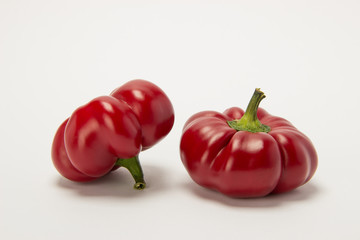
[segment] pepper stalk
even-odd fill
[[[243,116],[239,119],[231,121],[227,121],[228,125],[232,128],[238,131],[246,131],[255,133],[258,132],[263,132],[267,133],[270,132],[271,128],[269,126],[262,124],[259,120],[257,116],[257,112],[260,102],[266,97],[264,93],[259,89],[261,88],[256,88],[251,99]]]
[[[136,157],[133,157],[125,159],[117,159],[115,166],[125,167],[131,174],[135,181],[134,188],[135,189],[139,190],[143,190],[146,186],[146,184],[144,180],[144,176],[139,160],[138,156],[134,156]]]

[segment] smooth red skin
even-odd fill
[[[87,104],[76,109],[70,118],[66,126],[64,134],[65,143],[65,147],[71,163],[76,169],[88,176],[95,177],[103,176],[113,169],[118,158],[129,158],[138,155],[141,149],[141,127],[137,117],[128,104],[113,97],[109,96],[103,96],[94,99]]]
[[[111,94],[111,96],[124,101],[128,104],[136,115],[140,123],[142,131],[142,150],[145,150],[151,147],[167,135],[171,130],[174,123],[174,112],[173,107],[169,99],[161,89],[154,84],[148,81],[137,79],[128,82],[116,89]]]
[[[259,108],[257,114],[261,122],[271,127],[271,131],[267,133],[253,133],[245,131],[237,131],[228,126],[227,121],[241,118],[244,112],[241,108],[233,107],[222,113],[211,111],[206,111],[195,114],[185,123],[181,140],[180,151],[182,161],[193,180],[202,186],[213,189],[232,197],[258,197],[265,196],[271,193],[279,193],[289,191],[306,183],[313,175],[317,167],[317,157],[316,152],[310,140],[300,132],[288,121],[282,118],[270,115],[263,109]]]
[[[90,181],[106,174],[110,171],[117,170],[119,166],[114,165],[118,158],[129,158],[138,155],[140,151],[148,149],[159,141],[170,132],[174,122],[174,111],[171,102],[162,90],[155,85],[145,80],[133,80],[113,91],[112,96],[106,96],[97,98],[85,105],[77,109],[70,118],[65,121],[59,128],[55,136],[52,149],[52,159],[57,170],[65,177],[74,181]]]
[[[96,179],[96,178],[88,176],[82,173],[74,167],[70,161],[70,160],[66,151],[64,141],[64,132],[68,119],[66,119],[60,126],[58,129],[56,133],[53,141],[51,154],[52,156],[52,160],[55,167],[62,176],[73,181],[82,182],[87,182]]]

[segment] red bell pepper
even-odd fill
[[[265,96],[261,89],[256,89],[245,112],[237,107],[233,107],[222,113],[211,111],[205,111],[195,114],[185,123],[180,145],[180,152],[182,161],[192,179],[201,186],[215,190],[232,197],[258,197],[265,196],[271,193],[280,193],[292,190],[308,182],[314,174],[317,167],[317,154],[311,141],[288,121],[282,118],[270,115],[264,109],[258,108],[260,102]]]
[[[73,112],[69,119],[65,120],[58,129],[55,135],[52,147],[52,158],[54,165],[61,175],[73,181],[90,181],[105,175],[119,167],[124,167],[128,169],[136,182],[133,188],[140,189],[146,188],[141,166],[138,158],[139,152],[150,148],[169,133],[174,123],[174,112],[171,102],[162,90],[154,84],[144,80],[133,80],[113,91],[110,96],[101,96],[80,107]]]

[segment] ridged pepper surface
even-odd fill
[[[108,96],[97,97],[74,111],[71,116],[62,123],[55,134],[52,147],[52,161],[59,173],[70,180],[82,182],[96,179],[120,167],[126,167],[135,179],[135,189],[142,189],[146,186],[138,156],[140,152],[150,148],[169,133],[174,123],[174,111],[170,100],[162,90],[151,82],[143,80],[133,80],[116,89]]]
[[[308,182],[314,174],[318,163],[316,151],[311,141],[288,121],[283,118],[271,115],[258,105],[265,96],[261,89],[256,89],[250,102],[245,112],[237,107],[232,107],[221,113],[214,111],[205,111],[197,113],[188,119],[183,129],[180,146],[180,153],[183,164],[191,177],[195,182],[204,187],[216,190],[228,196],[245,198],[266,196],[271,193],[280,193],[292,190]]]

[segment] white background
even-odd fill
[[[360,239],[359,218],[360,212],[359,95],[360,65],[360,0],[256,1],[120,1],[34,0],[30,1],[0,0],[0,239],[240,239]],[[313,141],[319,156],[319,167],[313,179],[307,184],[290,193],[257,199],[232,199],[200,187],[191,181],[180,160],[179,147],[182,126],[189,116],[201,110],[213,110],[222,111],[231,106],[246,107],[255,87],[260,87],[268,97],[260,104],[271,113],[288,119]],[[173,130],[162,142],[140,155],[148,186],[144,191],[132,190],[133,180],[124,169],[95,182],[86,184],[73,183],[61,177],[53,167],[50,156],[51,143],[57,127],[79,106],[98,96],[108,94],[115,88],[134,78],[148,79],[161,87],[167,94],[174,105],[176,119]]]

